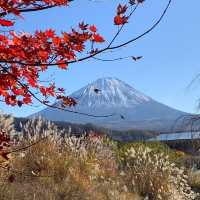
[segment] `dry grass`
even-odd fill
[[[78,199],[90,200],[95,199],[99,200],[116,199],[122,200],[129,199],[137,199],[136,195],[124,191],[122,182],[118,173],[118,166],[115,158],[109,146],[103,143],[103,141],[94,141],[88,138],[74,138],[72,137],[59,140],[57,137],[49,136],[48,138],[38,143],[27,150],[26,151],[14,154],[9,163],[9,170],[1,169],[0,199],[5,200],[9,199],[18,200],[30,200],[34,199],[41,200]],[[22,146],[30,144],[28,140],[23,142]]]
[[[142,146],[128,148],[124,154],[123,157],[119,158],[115,144],[111,141],[104,137],[99,137],[93,136],[76,138],[72,136],[61,137],[61,135],[66,134],[65,131],[60,131],[52,124],[40,121],[39,122],[33,121],[29,122],[23,128],[19,141],[15,143],[14,149],[23,147],[31,144],[37,141],[40,141],[26,150],[13,153],[9,161],[5,165],[1,165],[0,172],[0,199],[3,200],[100,200],[157,200],[161,199],[166,200],[185,200],[194,199],[195,194],[191,190],[187,182],[187,178],[181,169],[175,167],[168,158],[161,153],[152,153],[148,147]],[[40,140],[43,135],[49,136],[43,140]]]
[[[124,177],[128,185],[129,190],[137,193],[143,196],[147,196],[151,199],[170,200],[177,200],[175,199],[184,200],[195,199],[196,195],[191,189],[188,183],[188,178],[183,168],[178,168],[174,163],[170,162],[169,158],[162,153],[156,154],[148,147],[141,146],[137,148],[131,148],[126,152],[126,156],[123,158],[124,162],[124,172],[125,170]]]

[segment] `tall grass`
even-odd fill
[[[165,156],[161,153],[152,153],[152,150],[145,146],[133,147],[127,148],[123,155],[119,154],[120,150],[115,143],[104,136],[100,136],[97,134],[91,134],[88,136],[77,137],[69,135],[65,130],[61,131],[54,125],[40,119],[30,121],[22,127],[22,131],[16,139],[12,147],[14,151],[6,165],[1,164],[0,173],[0,199],[4,200],[87,200],[139,200],[146,199],[153,200],[159,199],[168,200],[176,199],[184,200],[195,199],[196,194],[191,189],[187,182],[187,177],[182,169],[178,168]],[[16,149],[24,149],[19,151]],[[28,146],[30,148],[23,148]]]

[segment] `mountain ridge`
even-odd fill
[[[74,108],[67,108],[73,111],[91,114],[94,115],[100,115],[115,114],[111,117],[107,118],[98,118],[85,116],[81,116],[73,113],[69,113],[61,110],[47,108],[31,116],[31,117],[40,115],[45,118],[49,120],[56,121],[65,121],[75,123],[92,123],[95,125],[107,128],[110,128],[118,130],[139,129],[145,130],[167,131],[176,119],[182,115],[187,114],[158,102],[150,97],[137,90],[131,86],[124,82],[116,78],[108,77],[98,79],[75,92],[70,95],[76,99],[78,103]],[[53,105],[60,106],[61,102],[57,102]],[[99,92],[95,92],[96,89]]]

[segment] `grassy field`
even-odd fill
[[[58,129],[54,124],[40,120],[32,120],[23,125],[21,133],[17,133],[13,129],[12,119],[8,117],[1,117],[0,124],[1,128],[6,130],[12,135],[11,146],[5,147],[4,151],[12,151],[5,160],[5,156],[1,156],[0,179],[0,199],[4,200],[95,200],[155,200],[159,199],[168,200],[183,200],[198,199],[197,191],[200,189],[200,176],[198,172],[193,170],[185,165],[187,159],[192,157],[180,151],[171,150],[168,146],[156,142],[146,143],[142,142],[132,143],[123,143],[115,142],[105,136],[98,135],[97,133],[92,133],[86,136],[78,137],[70,136],[63,130]]]

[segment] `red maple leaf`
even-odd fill
[[[122,25],[126,23],[128,23],[128,17],[124,16],[116,15],[118,16],[115,16],[114,20],[114,24],[117,25]]]
[[[96,26],[94,25],[93,25],[89,27],[90,31],[94,32],[94,34],[97,30]]]
[[[97,43],[101,43],[105,41],[103,37],[100,35],[95,33],[94,35],[93,33],[93,41]]]
[[[7,27],[15,25],[13,24],[15,23],[9,20],[1,19],[0,19],[0,25],[3,26],[7,26]]]

